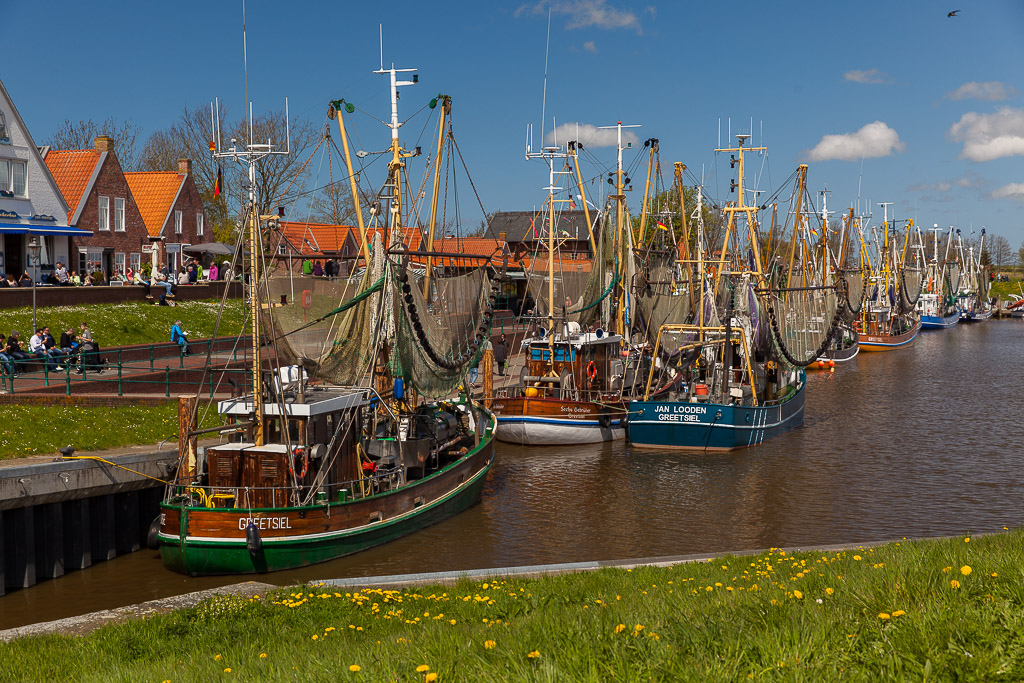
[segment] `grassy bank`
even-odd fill
[[[1022,281],[1020,277],[1011,277],[1008,282],[993,282],[991,286],[990,297],[1000,296],[1003,300],[1009,300],[1011,295],[1020,295],[1021,291],[1020,287]]]
[[[0,430],[0,459],[56,453],[57,449],[70,444],[80,451],[106,449],[135,445],[159,443],[164,440],[176,440],[177,424],[177,404],[169,403],[155,406],[132,405],[112,407],[40,406],[5,405],[2,410],[5,427]],[[219,425],[215,411],[209,411],[203,427]]]
[[[99,345],[106,347],[169,342],[170,330],[175,320],[181,320],[186,331],[196,338],[209,337],[213,332],[219,306],[219,301],[184,301],[173,308],[138,302],[51,307],[37,309],[37,321],[40,326],[48,325],[56,339],[71,324],[77,331],[80,323],[86,321]],[[0,328],[6,336],[13,330],[18,330],[25,344],[32,334],[32,308],[0,309]],[[234,336],[241,330],[245,316],[241,299],[227,301],[217,336]]]
[[[877,679],[1018,680],[1024,677],[1024,534],[1017,531],[989,537],[900,543],[848,552],[768,553],[665,568],[616,569],[532,580],[502,580],[394,591],[367,590],[351,593],[324,586],[304,586],[251,598],[216,597],[193,608],[122,625],[107,626],[86,637],[38,636],[0,645],[0,680],[71,680],[209,681],[214,680],[432,681],[527,680],[592,681],[623,680],[873,680]]]

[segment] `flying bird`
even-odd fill
[[[958,16],[958,14],[961,10],[958,10],[960,9],[948,12],[947,17],[951,18],[954,17]]]

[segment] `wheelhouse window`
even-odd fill
[[[109,197],[100,196],[98,199],[98,208],[99,212],[98,219],[98,229],[101,231],[109,231],[110,227],[110,206]]]

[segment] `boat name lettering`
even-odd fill
[[[589,413],[589,408],[578,406],[562,406],[560,410],[564,413]]]
[[[681,422],[701,422],[701,416],[706,415],[707,410],[706,406],[700,406],[685,404],[676,404],[672,405],[660,405],[655,407],[655,411],[658,417],[658,421]]]
[[[245,530],[250,522],[259,529],[291,529],[290,521],[288,517],[243,517],[239,519],[238,526],[239,530]]]

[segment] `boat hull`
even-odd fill
[[[443,520],[478,503],[494,454],[493,436],[488,435],[481,443],[458,460],[428,477],[395,490],[347,502],[323,503],[299,507],[252,509],[191,507],[167,501],[161,505],[161,529],[158,535],[159,548],[165,565],[172,570],[195,576],[267,572],[301,567],[338,558],[388,542]],[[250,521],[260,530],[261,548],[250,553],[245,532]]]
[[[961,314],[960,321],[966,323],[980,322],[988,319],[992,317],[994,310],[993,308],[989,308],[988,310],[980,312],[974,311],[965,311]]]
[[[891,351],[910,346],[918,334],[921,328],[920,321],[913,328],[899,335],[894,336],[890,335],[860,334],[860,343],[861,351],[866,352],[882,352]]]
[[[504,442],[522,445],[560,445],[603,442],[624,439],[626,434],[626,410],[624,404],[610,405],[550,398],[535,398],[518,397],[496,399],[490,408],[497,414],[498,425],[497,438]]]
[[[852,360],[859,354],[860,348],[859,340],[847,348],[841,349],[829,349],[822,356],[818,357],[817,361],[813,362],[808,366],[807,370],[818,370],[827,368],[830,360],[834,364],[848,362]]]
[[[805,402],[805,382],[799,389],[780,403],[766,406],[743,406],[712,404],[646,401],[631,401],[630,406],[630,442],[634,447],[717,451],[728,451],[757,445],[801,426],[803,422]]]
[[[959,322],[961,313],[958,311],[948,316],[944,316],[922,315],[920,319],[922,330],[927,330],[946,329],[954,326]]]

